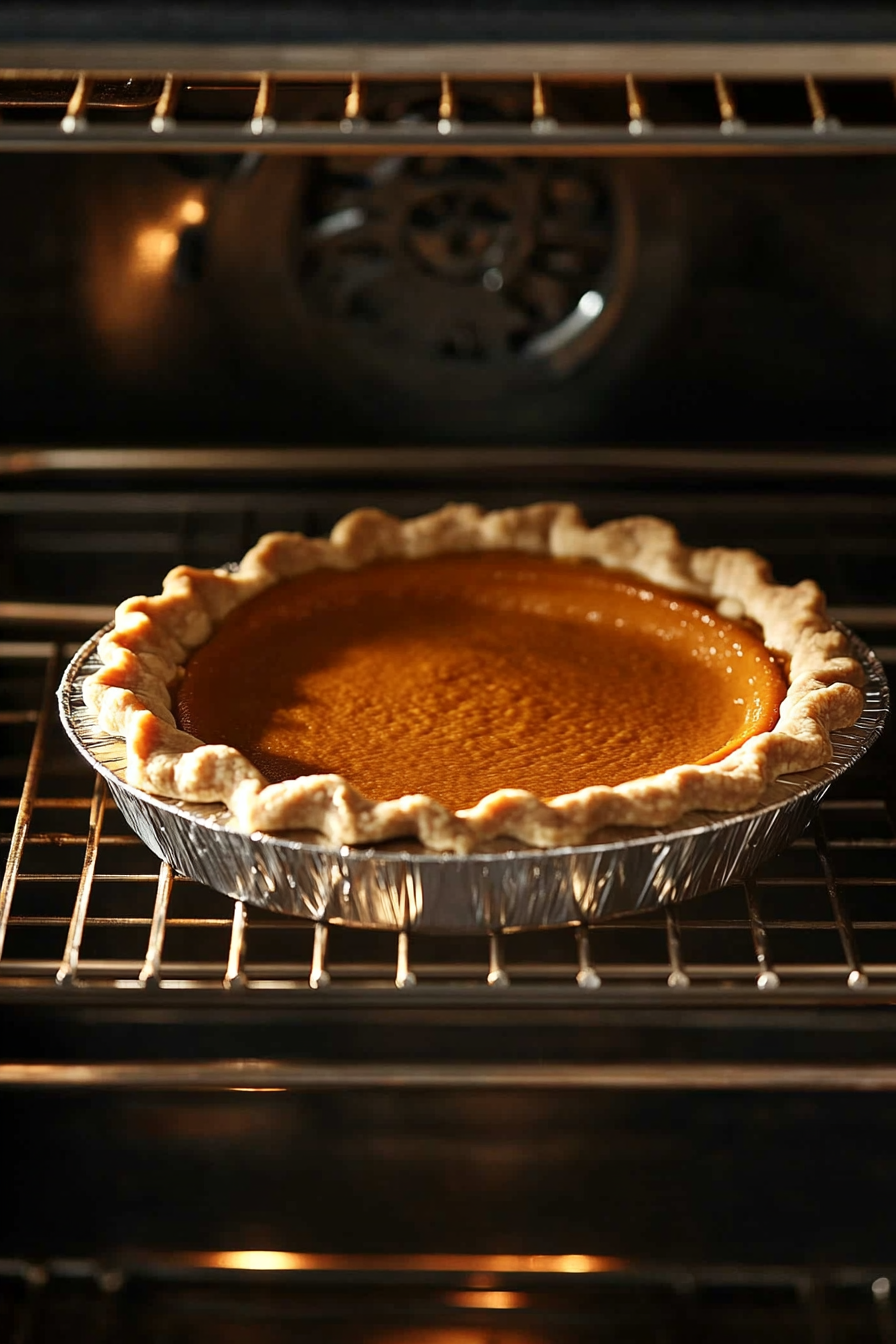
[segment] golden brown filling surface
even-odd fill
[[[596,784],[613,785],[678,765],[722,759],[749,737],[774,727],[787,683],[760,639],[694,600],[590,563],[500,551],[378,563],[353,571],[321,569],[277,585],[237,608],[190,660],[177,696],[179,725],[205,741],[236,747],[272,782],[312,773],[337,773],[374,800],[424,793],[456,811],[501,788],[524,789],[546,799]]]

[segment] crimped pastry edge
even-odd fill
[[[741,811],[757,803],[768,784],[781,776],[812,769],[832,759],[830,731],[854,724],[863,710],[863,670],[849,654],[847,640],[828,620],[823,592],[809,579],[791,587],[774,584],[767,562],[750,550],[685,547],[671,523],[647,516],[623,518],[589,529],[575,505],[546,503],[487,513],[472,504],[451,505],[405,522],[378,510],[360,509],[341,518],[328,539],[312,539],[295,532],[264,535],[235,568],[208,570],[179,566],[167,574],[160,596],[129,598],[116,609],[114,627],[98,643],[102,669],[84,681],[85,700],[100,728],[127,741],[127,782],[147,792],[192,803],[224,802],[242,833],[314,830],[335,845],[361,845],[412,835],[432,850],[465,853],[501,835],[538,848],[583,844],[599,826],[668,826],[690,811]],[[626,569],[650,581],[708,602],[727,618],[747,618],[760,626],[766,646],[785,663],[789,685],[775,729],[750,739],[724,759],[710,765],[685,765],[612,787],[593,786],[546,801],[524,791],[506,789],[489,794],[471,808],[453,813],[426,794],[379,801],[366,798],[340,775],[317,775],[271,784],[233,747],[206,744],[176,727],[171,696],[186,661],[235,607],[277,582],[323,567],[354,569],[380,559],[414,559],[446,552],[510,549],[593,561],[605,567]]]

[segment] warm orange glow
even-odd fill
[[[256,1093],[277,1093],[287,1091],[287,1087],[233,1087],[228,1090],[233,1092]]]
[[[603,1259],[584,1255],[566,1255],[556,1257],[556,1271],[562,1273],[572,1273],[576,1274],[602,1272],[598,1265],[603,1265]],[[620,1262],[613,1262],[614,1268]]]
[[[166,270],[178,247],[178,235],[174,230],[158,227],[149,227],[140,231],[135,237],[135,256],[138,269],[151,274],[159,274]]]
[[[312,1262],[319,1257],[307,1256],[281,1251],[251,1250],[237,1250],[209,1254],[207,1260],[213,1268],[259,1271],[307,1270],[315,1267]]]
[[[617,1271],[626,1267],[626,1261],[616,1257],[581,1255],[502,1255],[417,1254],[405,1255],[371,1254],[364,1255],[310,1254],[262,1250],[229,1250],[202,1254],[193,1261],[209,1268],[244,1270],[285,1270],[324,1272],[363,1271],[447,1273],[468,1275],[470,1286],[490,1287],[494,1280],[486,1277],[501,1274],[593,1274]],[[477,1300],[487,1294],[471,1293]]]
[[[207,211],[203,202],[194,198],[188,198],[182,202],[180,210],[180,216],[184,223],[195,225],[203,222],[206,217]]]
[[[519,1309],[526,1305],[526,1297],[523,1293],[503,1291],[475,1291],[473,1292],[459,1292],[450,1294],[448,1299],[451,1305],[465,1308],[502,1310],[509,1309]]]

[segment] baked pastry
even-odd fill
[[[371,509],[348,514],[325,540],[278,532],[263,538],[233,570],[173,569],[158,597],[132,597],[117,609],[114,627],[98,643],[103,668],[85,681],[85,700],[103,730],[126,737],[129,783],[150,792],[191,802],[224,802],[242,831],[314,830],[336,845],[415,837],[434,850],[464,852],[501,835],[538,847],[583,843],[600,826],[666,826],[691,810],[740,810],[756,803],[771,780],[830,760],[830,731],[855,722],[862,710],[862,670],[828,617],[817,585],[776,586],[765,562],[751,551],[686,548],[670,524],[651,518],[622,519],[590,530],[572,504],[543,504],[493,513],[458,504],[406,522]]]

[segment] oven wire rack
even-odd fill
[[[770,76],[738,54],[729,74],[699,62],[692,78],[658,76],[645,55],[640,68],[579,75],[565,69],[505,72],[497,78],[455,53],[455,69],[432,68],[417,55],[398,73],[372,58],[369,69],[346,71],[310,50],[298,69],[228,70],[201,69],[0,68],[0,150],[252,151],[286,149],[351,154],[400,150],[434,153],[599,153],[635,154],[871,151],[896,151],[896,91],[893,79],[880,73],[880,53],[866,69],[857,59],[808,74],[785,65]]]
[[[248,908],[190,883],[159,862],[122,824],[106,791],[64,742],[53,709],[53,695],[68,648],[52,642],[17,641],[0,644],[0,669],[25,680],[31,700],[26,707],[0,710],[0,721],[24,746],[4,763],[7,782],[19,769],[22,786],[0,798],[8,849],[0,894],[0,992],[25,996],[48,990],[191,990],[217,994],[307,992],[521,993],[602,997],[640,1003],[683,997],[720,1004],[748,999],[810,999],[816,1004],[851,997],[892,999],[896,988],[896,823],[892,796],[851,796],[847,781],[824,804],[812,831],[750,880],[652,917],[621,919],[606,925],[543,934],[493,932],[481,940],[373,934],[312,924]]]
[[[660,1339],[677,1344],[700,1338],[746,1342],[761,1332],[814,1344],[865,1341],[869,1344],[891,1344],[896,1338],[891,1269],[846,1267],[813,1272],[795,1267],[684,1266],[658,1271],[619,1262],[597,1267],[595,1256],[411,1256],[402,1270],[387,1262],[398,1257],[307,1256],[252,1251],[190,1256],[173,1254],[133,1265],[91,1260],[0,1260],[0,1330],[17,1343],[52,1337],[116,1340],[137,1336],[151,1344],[181,1337],[230,1343],[250,1337],[262,1344],[283,1339],[284,1324],[313,1326],[315,1338],[339,1344],[359,1339],[359,1327],[395,1344],[447,1341],[457,1344],[524,1344],[535,1339],[573,1344],[609,1331],[635,1343]]]

